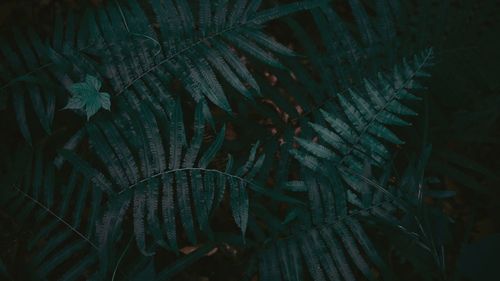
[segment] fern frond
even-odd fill
[[[230,195],[231,208],[235,223],[240,228],[243,235],[246,231],[249,205],[248,193],[249,189],[268,195],[278,200],[288,200],[292,199],[278,193],[268,191],[252,181],[261,169],[264,157],[256,157],[257,146],[253,148],[250,158],[244,166],[236,169],[230,160],[225,170],[214,169],[210,167],[224,140],[225,132],[223,127],[208,147],[203,148],[202,138],[206,120],[202,116],[203,105],[199,104],[196,109],[193,139],[188,143],[180,104],[177,104],[169,117],[165,111],[162,116],[153,114],[147,105],[130,102],[126,111],[110,120],[104,120],[86,125],[92,150],[103,165],[91,164],[68,151],[61,152],[64,157],[91,180],[94,185],[107,193],[111,201],[105,218],[121,221],[129,206],[133,209],[134,232],[139,249],[146,255],[150,255],[155,247],[147,244],[150,235],[158,245],[176,250],[178,246],[178,237],[177,220],[182,225],[182,229],[191,243],[196,243],[199,231],[210,237],[212,232],[209,225],[209,221],[211,214],[221,201],[227,189]],[[109,233],[121,224],[104,219],[103,223],[112,223],[114,227],[104,227]],[[104,237],[103,241],[110,240]]]
[[[50,133],[55,110],[55,105],[54,82],[49,73],[41,71],[51,65],[47,55],[48,48],[35,33],[31,31],[26,35],[19,30],[14,30],[13,35],[14,39],[12,44],[7,44],[3,39],[0,43],[0,53],[6,64],[1,66],[2,74],[0,94],[7,95],[11,92],[16,93],[11,95],[14,110],[16,114],[16,118],[21,132],[26,141],[32,144],[32,138],[28,123],[26,114],[27,100],[31,100],[32,108],[46,133]],[[15,51],[18,48],[19,52]]]
[[[357,280],[359,273],[369,280],[375,280],[371,267],[375,267],[383,273],[383,275],[387,274],[385,265],[356,216],[372,210],[376,205],[358,210],[351,210],[349,197],[341,176],[337,174],[331,174],[327,177],[317,175],[309,170],[303,172],[304,183],[309,199],[308,210],[300,210],[303,214],[298,217],[297,227],[291,228],[290,236],[275,241],[260,253],[260,263],[259,272],[261,280],[306,280],[308,275],[314,280]]]
[[[292,151],[298,160],[309,158],[309,168],[315,170],[320,169],[320,163],[324,160],[333,161],[336,165],[346,167],[351,170],[362,171],[365,161],[382,167],[390,155],[384,142],[401,145],[402,141],[386,126],[391,125],[408,125],[399,116],[415,115],[416,113],[402,103],[401,101],[419,99],[410,92],[422,88],[415,79],[429,75],[423,70],[432,64],[433,50],[428,50],[415,56],[413,62],[409,63],[405,62],[400,66],[396,66],[392,72],[392,77],[386,77],[380,73],[378,79],[372,82],[365,80],[365,90],[361,91],[350,90],[348,95],[339,95],[339,101],[343,114],[331,113],[321,110],[322,120],[326,121],[328,127],[318,123],[310,123],[311,127],[320,139],[324,141],[324,145],[299,138],[298,143],[307,153],[297,150]]]
[[[362,4],[359,0],[349,0],[349,4],[351,8],[360,32],[363,40],[366,45],[372,45],[375,40],[375,35],[371,25],[369,21],[368,16],[365,9]]]
[[[301,134],[307,138],[318,137],[319,141],[312,141],[303,137],[295,139],[300,149],[291,149],[291,154],[307,169],[302,174],[303,181],[291,182],[287,188],[299,191],[306,190],[309,198],[308,210],[292,210],[302,215],[297,215],[298,225],[308,225],[291,229],[291,234],[281,242],[272,244],[261,255],[260,275],[263,280],[304,280],[307,267],[308,275],[315,280],[356,280],[359,273],[369,280],[376,279],[371,268],[376,267],[385,277],[390,274],[356,216],[374,217],[399,224],[393,214],[395,210],[406,207],[406,202],[395,192],[386,188],[387,176],[379,181],[374,181],[370,169],[373,164],[385,168],[390,157],[389,150],[385,143],[400,144],[401,140],[386,126],[395,125],[409,125],[399,116],[414,115],[412,110],[400,102],[407,100],[419,99],[410,92],[421,88],[415,79],[427,75],[423,69],[432,64],[432,49],[414,57],[411,63],[404,62],[401,66],[395,66],[390,78],[380,74],[375,82],[365,81],[365,91],[349,90],[345,95],[339,95],[339,108],[330,112],[322,110],[317,122],[310,122],[308,128],[304,128]]]
[[[56,97],[62,96],[72,83],[81,81],[85,75],[92,75],[101,80],[108,77],[110,86],[117,95],[134,93],[144,99],[154,100],[171,106],[174,99],[168,94],[170,85],[174,78],[179,79],[195,101],[207,104],[207,100],[230,113],[231,107],[227,96],[223,89],[221,77],[238,92],[250,99],[260,92],[259,87],[244,61],[238,58],[240,49],[266,64],[283,67],[273,54],[294,55],[291,51],[261,31],[264,24],[271,20],[319,5],[323,1],[310,1],[280,6],[258,12],[260,1],[239,1],[233,4],[221,1],[217,8],[202,2],[198,7],[200,11],[199,19],[193,15],[194,6],[186,1],[149,1],[156,17],[150,17],[135,0],[124,1],[111,1],[105,8],[87,12],[80,18],[71,13],[67,17],[57,16],[55,22],[54,33],[50,35],[51,43],[42,42],[35,32],[22,32],[18,30],[13,31],[14,44],[1,42],[1,55],[8,64],[1,66],[2,78],[2,95],[12,92],[11,98],[21,133],[28,142],[32,142],[30,126],[27,121],[27,101],[31,100],[33,110],[46,133],[50,133],[56,106]],[[159,33],[150,23],[159,22]],[[211,115],[206,107],[203,114],[207,117]]]
[[[31,155],[27,157],[22,167],[17,167],[15,172],[5,175],[17,178],[16,174],[25,171],[21,178],[14,180],[20,186],[8,187],[11,191],[6,198],[2,198],[2,207],[14,216],[19,224],[29,224],[32,229],[38,229],[26,247],[33,255],[28,262],[32,272],[32,278],[38,280],[80,280],[84,276],[90,277],[99,270],[106,271],[106,268],[97,268],[99,261],[97,240],[95,228],[99,213],[102,200],[101,191],[97,189],[92,189],[88,179],[72,172],[66,183],[61,183],[57,180],[59,173],[52,164],[43,161],[40,149],[32,159]],[[56,200],[63,203],[58,205]]]
[[[70,12],[65,18],[66,24],[63,24],[63,16],[59,14],[55,17],[54,33],[43,39],[32,29],[24,30],[14,29],[0,39],[0,57],[3,63],[0,67],[1,76],[0,83],[0,95],[11,97],[13,107],[20,131],[27,142],[31,144],[33,140],[31,125],[26,121],[30,113],[28,102],[31,101],[31,107],[45,133],[50,134],[52,130],[52,124],[56,110],[56,100],[64,97],[69,73],[67,61],[63,63],[55,54],[66,53],[73,49],[80,51],[87,49],[91,44],[90,31],[85,28],[85,18],[82,19],[82,23],[78,24],[80,18]],[[79,57],[71,62],[77,62],[77,68],[87,61],[83,58]]]
[[[154,20],[149,18],[135,0],[129,0],[126,4],[112,3],[105,9],[101,9],[94,16],[91,29],[97,31],[96,39],[99,43],[95,49],[106,65],[105,75],[110,81],[117,95],[130,91],[137,91],[137,85],[144,83],[149,88],[165,87],[165,85],[151,84],[162,77],[174,77],[180,80],[196,102],[209,101],[226,111],[232,112],[227,97],[222,89],[220,76],[245,97],[252,99],[255,94],[259,94],[259,88],[245,64],[232,49],[235,47],[262,62],[271,66],[282,67],[281,63],[271,54],[294,55],[291,51],[271,38],[262,31],[262,25],[274,19],[319,5],[323,1],[308,1],[280,6],[258,12],[260,1],[238,1],[233,4],[221,1],[214,5],[201,1],[197,9],[186,1],[163,1],[151,0],[150,4],[155,16]],[[155,31],[151,26],[152,21],[158,21],[160,33]],[[156,92],[148,91],[140,93],[154,95]],[[193,10],[199,10],[198,17],[194,16]]]

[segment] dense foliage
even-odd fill
[[[8,27],[0,39],[0,104],[2,123],[0,202],[2,235],[0,277],[9,280],[459,280],[489,280],[488,264],[477,267],[471,260],[482,257],[482,251],[500,246],[498,235],[489,235],[487,242],[468,244],[474,234],[475,218],[465,219],[450,205],[466,195],[482,205],[472,217],[498,210],[496,186],[500,180],[493,170],[499,165],[474,155],[486,146],[492,156],[497,152],[500,111],[499,55],[500,6],[496,1],[308,0],[284,1],[237,0],[116,0],[59,10],[46,18],[51,27],[29,25]]]

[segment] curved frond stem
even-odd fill
[[[126,20],[122,9],[121,6],[117,0],[115,0],[115,5],[117,5],[121,17],[124,25],[128,33],[129,32],[130,34],[130,28],[129,30],[128,24]]]
[[[325,98],[316,106],[315,106],[298,117],[292,119],[292,122],[297,122],[301,119],[306,117],[315,112],[316,112],[322,108],[329,102],[335,99],[339,95],[346,94],[348,91],[348,89],[346,89],[336,94],[338,95],[331,95]]]
[[[379,190],[385,195],[392,198],[396,201],[403,206],[406,205],[405,201],[395,196],[391,193],[385,188],[376,182],[359,173],[354,171],[354,170],[344,166],[339,166],[339,170],[342,172],[345,172],[350,174],[359,178],[369,185],[374,187]]]
[[[204,42],[213,38],[220,36],[225,33],[233,30],[237,28],[245,25],[247,23],[239,25],[232,26],[221,31],[209,35],[201,38],[191,44],[176,52],[152,66],[148,69],[144,71],[137,77],[130,82],[119,92],[114,96],[119,96],[134,84],[152,71],[156,69],[164,64],[168,62],[172,59],[192,49]]]
[[[143,34],[132,32],[130,32],[130,34],[136,36],[143,37],[152,41],[159,47],[158,52],[157,50],[153,56],[155,57],[159,54],[161,53],[161,45],[157,40],[150,36]]]
[[[173,174],[177,172],[188,171],[200,171],[210,173],[216,173],[228,178],[231,178],[249,185],[251,189],[262,194],[270,196],[278,196],[271,190],[269,190],[257,184],[242,177],[238,176],[214,169],[210,169],[195,167],[185,167],[187,168],[182,168],[165,171],[154,174],[147,178],[145,178],[129,186],[125,189],[121,190],[118,194],[122,194],[127,191],[134,188],[139,185],[147,182],[152,179],[160,177],[164,175]],[[287,195],[279,194],[279,198],[274,199],[279,200],[290,203],[300,205],[304,205],[303,202]]]
[[[118,270],[118,268],[121,262],[124,257],[130,246],[132,241],[133,241],[133,237],[132,235],[128,242],[126,247],[123,251],[118,260],[113,272],[112,276],[111,281],[114,281],[116,276],[116,274]]]
[[[326,227],[332,227],[337,225],[348,219],[352,218],[382,206],[386,204],[394,202],[394,199],[390,199],[384,200],[376,204],[371,206],[358,209],[349,213],[348,214],[337,217],[334,221],[330,222],[323,223],[316,225],[302,232],[301,233],[310,231],[316,229],[318,229]],[[280,239],[281,240],[285,240],[292,239],[296,236],[298,235],[298,232],[287,237]]]
[[[161,176],[184,171],[199,171],[212,173],[216,173],[222,175],[226,177],[235,179],[241,182],[244,182],[252,186],[258,187],[258,189],[262,189],[262,187],[261,187],[256,184],[241,177],[224,172],[214,169],[210,169],[194,167],[189,167],[185,168],[182,168],[165,171],[157,173],[147,178],[141,180],[131,185],[127,188],[119,192],[118,194],[122,194],[128,190],[132,189],[138,185],[139,185],[153,179]]]
[[[161,52],[161,45],[157,40],[156,40],[150,36],[143,34],[132,32],[130,32],[130,30],[124,14],[120,4],[119,2],[115,0],[115,5],[117,5],[121,17],[124,25],[128,33],[132,35],[137,36],[143,37],[152,41],[157,45],[160,47],[158,51],[153,55],[156,56]]]

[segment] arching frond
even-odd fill
[[[399,126],[410,125],[399,116],[417,115],[401,101],[419,99],[410,92],[423,88],[416,80],[416,78],[428,76],[424,69],[432,64],[433,50],[427,50],[420,54],[415,56],[412,62],[405,62],[401,65],[395,66],[390,76],[379,74],[376,80],[371,81],[365,80],[363,91],[349,90],[347,95],[339,95],[340,112],[328,112],[321,110],[321,122],[326,122],[328,126],[318,123],[310,123],[310,127],[323,142],[319,143],[297,137],[297,142],[307,153],[300,150],[292,150],[297,160],[302,160],[308,167],[314,170],[321,169],[321,161],[332,162],[341,167],[346,167],[352,171],[362,172],[365,162],[380,166],[384,165],[390,155],[386,143],[397,144],[404,143],[387,127],[392,125]]]
[[[371,241],[357,217],[370,213],[374,209],[381,206],[377,203],[365,208],[358,208],[350,203],[348,190],[343,182],[341,175],[333,173],[327,177],[321,176],[309,170],[304,170],[301,184],[306,190],[309,201],[307,210],[296,210],[299,214],[288,236],[274,241],[260,253],[260,261],[259,272],[261,280],[307,280],[307,276],[314,280],[357,280],[360,275],[369,280],[376,280],[372,269],[376,268],[386,278],[388,274],[386,266]]]
[[[387,189],[387,180],[391,171],[384,173],[380,181],[375,181],[371,171],[372,164],[384,168],[390,158],[389,149],[384,142],[401,145],[402,141],[386,126],[393,125],[409,125],[400,116],[416,114],[400,101],[419,99],[409,91],[422,88],[414,79],[427,75],[423,69],[432,64],[432,49],[416,56],[412,62],[395,67],[390,78],[380,74],[375,83],[365,80],[365,91],[348,90],[348,94],[339,95],[339,110],[331,112],[322,111],[316,123],[310,122],[309,127],[302,130],[302,135],[309,138],[318,137],[319,141],[312,141],[303,137],[295,139],[301,149],[291,149],[292,154],[306,169],[302,174],[303,181],[293,181],[285,188],[296,191],[306,191],[308,195],[308,210],[293,209],[297,221],[290,224],[298,226],[291,229],[288,236],[271,244],[260,255],[260,275],[263,280],[304,280],[308,275],[314,280],[358,280],[360,274],[369,280],[375,280],[372,268],[376,268],[386,279],[390,274],[357,217],[373,217],[399,225],[393,213],[407,204],[396,191]]]
[[[55,104],[73,83],[78,83],[87,75],[92,75],[101,80],[107,78],[114,94],[120,95],[126,92],[133,92],[148,99],[154,98],[170,102],[174,99],[167,94],[173,78],[178,79],[197,102],[209,101],[227,112],[231,112],[231,107],[222,85],[223,80],[248,99],[260,94],[259,87],[245,61],[240,58],[242,53],[248,54],[252,59],[274,67],[283,67],[275,55],[294,55],[291,50],[277,42],[262,30],[267,22],[301,10],[309,9],[322,3],[318,0],[293,3],[259,11],[260,1],[238,1],[234,3],[201,1],[197,6],[185,1],[164,1],[152,0],[143,6],[134,0],[123,1],[109,1],[105,8],[87,12],[80,18],[71,13],[64,18],[60,16],[56,17],[53,33],[43,42],[34,31],[24,32],[13,30],[11,44],[6,37],[0,44],[0,56],[8,63],[0,66],[2,95],[10,96],[21,133],[28,142],[32,142],[31,126],[28,122],[27,102],[31,101],[33,110],[45,132],[50,134],[56,108],[64,106]],[[152,10],[154,15],[146,13],[145,9]],[[209,111],[205,107],[204,114],[209,117]]]
[[[321,3],[321,1],[307,1],[279,6],[265,10],[259,10],[260,1],[237,1],[233,2],[221,1],[200,1],[199,5],[193,5],[185,1],[166,1],[150,0],[150,7],[155,17],[149,17],[135,0],[130,0],[125,3],[114,1],[104,9],[92,14],[91,29],[95,31],[97,45],[95,51],[104,62],[103,74],[109,79],[114,90],[118,95],[130,91],[139,91],[143,94],[148,94],[156,88],[165,86],[157,83],[172,76],[181,81],[186,89],[197,102],[209,101],[226,111],[231,112],[230,104],[221,84],[222,79],[247,98],[251,99],[261,91],[244,61],[239,58],[241,52],[245,53],[257,61],[276,67],[283,67],[274,54],[293,55],[293,52],[262,31],[263,25],[272,20],[300,10],[308,9]]]
[[[156,116],[146,104],[135,102],[131,95],[127,100],[123,99],[123,104],[128,110],[110,120],[104,119],[98,122],[88,124],[87,129],[92,149],[100,163],[90,164],[69,151],[61,151],[62,155],[79,170],[92,180],[94,186],[101,189],[109,195],[110,201],[108,209],[101,222],[101,238],[106,241],[122,219],[128,208],[133,210],[133,226],[137,245],[142,252],[148,255],[153,252],[156,244],[176,250],[178,244],[181,228],[191,243],[196,243],[200,231],[210,238],[212,232],[209,223],[209,219],[215,207],[221,202],[227,189],[233,217],[244,236],[247,226],[249,204],[248,193],[251,189],[274,197],[280,194],[270,193],[252,181],[261,168],[265,156],[256,157],[257,145],[252,149],[248,161],[238,168],[234,166],[231,158],[228,160],[225,169],[210,166],[221,147],[225,136],[224,127],[219,131],[210,145],[205,147],[202,140],[205,122],[202,113],[203,104],[197,107],[194,120],[194,130],[192,138],[188,143],[180,103],[175,106],[170,116],[165,112]],[[150,235],[155,243],[150,243]]]

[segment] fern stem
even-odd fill
[[[178,172],[187,171],[200,171],[208,173],[216,173],[229,178],[233,178],[237,180],[245,183],[249,185],[251,189],[255,191],[272,197],[273,193],[272,191],[262,187],[255,183],[244,178],[214,169],[209,169],[197,167],[185,167],[187,168],[182,168],[160,172],[149,177],[141,180],[137,182],[118,192],[118,196],[128,190],[135,188],[138,184],[144,183],[150,180],[161,176]],[[275,198],[275,199],[294,204],[300,205],[304,205],[304,203],[292,197],[280,193],[280,198]]]
[[[256,185],[251,182],[243,178],[213,169],[209,169],[193,167],[190,167],[186,168],[182,168],[171,170],[160,172],[149,177],[141,180],[129,186],[128,188],[121,191],[117,194],[121,194],[127,190],[131,189],[135,187],[140,184],[144,183],[154,178],[156,178],[160,176],[178,172],[187,171],[197,171],[210,172],[217,173],[223,175],[227,177],[234,178],[240,181],[242,181],[250,185]]]
[[[393,201],[393,199],[387,199],[375,205],[359,209],[355,211],[350,212],[349,214],[337,217],[333,222],[328,222],[317,225],[309,229],[302,231],[302,233],[304,232],[308,232],[314,229],[316,229],[324,227],[332,227],[346,220],[354,217],[363,213],[364,212],[368,212],[385,204],[394,202]],[[293,234],[282,239],[283,240],[293,239],[293,237],[297,236],[297,234]]]
[[[112,276],[111,281],[114,281],[118,268],[121,262],[124,257],[130,246],[134,236],[131,236],[131,237],[128,242],[126,247],[120,256],[114,269]]]
[[[80,232],[69,223],[64,220],[64,219],[60,217],[55,213],[43,204],[31,196],[20,189],[16,187],[13,187],[24,196],[33,202],[41,208],[53,216],[62,223],[70,229],[81,238],[90,244],[94,249],[98,250],[98,247],[87,237]]]
[[[162,65],[168,62],[172,59],[193,48],[206,41],[218,36],[221,36],[221,34],[231,31],[246,24],[247,23],[236,26],[232,26],[221,31],[202,38],[174,53],[159,62],[142,73],[137,77],[130,82],[121,90],[115,95],[115,97],[119,96],[136,82],[141,79],[152,71],[156,69]]]
[[[394,201],[396,201],[403,206],[407,205],[405,201],[395,196],[382,186],[374,181],[362,175],[347,167],[343,167],[339,166],[339,170],[341,171],[345,171],[345,172],[360,178],[361,179],[366,183],[373,186],[389,197],[393,198]]]

